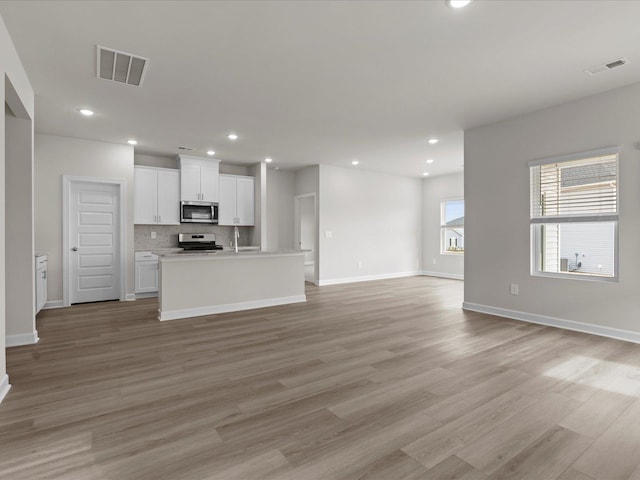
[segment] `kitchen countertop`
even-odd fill
[[[289,249],[284,250],[268,251],[258,251],[254,250],[240,251],[237,253],[233,250],[201,251],[191,251],[187,252],[181,251],[172,251],[152,250],[152,253],[157,254],[162,261],[173,260],[203,260],[243,258],[275,256],[282,256],[303,255],[304,251]]]

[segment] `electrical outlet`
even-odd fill
[[[325,238],[332,238],[332,231],[325,231]]]
[[[510,293],[513,295],[518,295],[519,293],[519,284],[511,284],[510,287]]]
[[[358,267],[358,269],[362,269],[363,264],[362,261],[358,261],[357,263]]]
[[[152,231],[151,234],[151,239],[156,239],[157,235],[155,234],[157,233]]]
[[[435,258],[432,259],[432,264],[435,265],[437,264],[437,259]]]

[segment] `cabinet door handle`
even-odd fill
[[[158,216],[158,223],[161,223],[161,216]]]
[[[45,269],[42,273],[42,278],[45,279],[47,278],[47,272]]]

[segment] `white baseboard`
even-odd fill
[[[422,275],[425,276],[430,276],[435,277],[452,279],[459,280],[464,280],[464,275],[462,274],[455,274],[442,272],[426,271],[422,271]]]
[[[633,343],[640,343],[640,332],[637,332],[598,325],[563,319],[530,313],[477,304],[468,302],[463,302],[462,309],[483,313],[499,316],[511,319],[549,326],[585,333],[621,340]]]
[[[135,301],[136,299],[136,295],[135,293],[133,294],[126,294],[126,301]]]
[[[39,340],[37,331],[26,334],[6,335],[6,348],[27,345],[36,344]]]
[[[319,286],[323,286],[343,284],[360,282],[380,280],[406,277],[422,275],[418,270],[413,272],[402,272],[387,274],[382,274],[372,275],[353,277],[347,277],[335,279],[321,280],[316,284]]]
[[[306,295],[297,295],[299,296],[281,297],[277,298],[244,302],[212,306],[194,308],[188,309],[159,312],[159,320],[163,321],[223,313],[261,308],[280,305],[304,302],[306,301]]]
[[[144,293],[137,293],[135,294],[135,298],[138,299],[149,298],[158,297],[158,292],[148,292]]]
[[[43,309],[62,308],[63,306],[63,301],[61,300],[55,300],[51,301],[47,301],[43,307]]]
[[[5,372],[2,377],[0,381],[0,403],[1,403],[7,394],[11,386],[9,383],[9,378],[7,374]]]

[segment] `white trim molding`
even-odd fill
[[[464,280],[464,274],[458,274],[441,272],[427,271],[422,271],[422,276],[427,276],[443,278],[459,280]]]
[[[144,293],[138,293],[134,294],[136,301],[137,299],[150,298],[156,298],[159,296],[158,292],[146,292]]]
[[[39,339],[37,331],[33,331],[35,332],[25,334],[7,335],[6,338],[6,346],[7,348],[34,344],[38,343]]]
[[[158,319],[162,321],[216,314],[223,313],[261,308],[280,305],[296,303],[306,302],[306,295],[296,295],[298,296],[283,297],[228,304],[219,305],[187,309],[159,312]]]
[[[64,306],[62,300],[55,300],[51,301],[47,301],[43,307],[43,309],[48,309],[61,308]]]
[[[520,321],[555,327],[568,330],[591,334],[634,343],[640,343],[640,332],[637,332],[587,323],[547,316],[478,304],[467,302],[463,302],[462,308],[466,310],[494,315]]]
[[[9,383],[9,378],[7,374],[5,373],[1,379],[0,382],[0,403],[1,403],[9,391],[11,387]]]
[[[419,276],[423,273],[418,271],[414,271],[412,272],[402,272],[386,274],[369,275],[365,276],[351,277],[323,280],[319,280],[317,284],[319,286],[325,286],[342,284],[362,282],[380,280],[399,278],[415,276]]]

